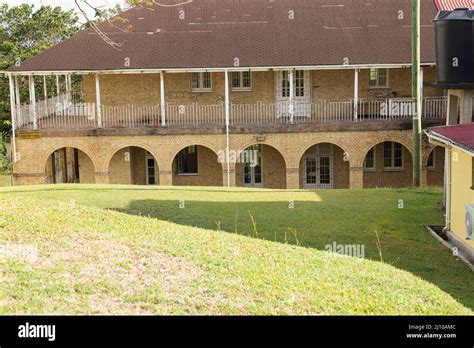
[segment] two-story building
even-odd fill
[[[411,0],[405,0],[219,0],[196,0],[185,2],[168,0],[149,8],[134,8],[121,14],[119,20],[99,24],[100,36],[93,28],[85,30],[52,48],[9,69],[14,135],[14,176],[16,185],[70,182],[112,184],[223,186],[277,188],[282,189],[403,187],[412,185],[412,126],[413,106],[411,92]],[[434,32],[432,20],[438,12],[432,0],[422,0],[422,63],[424,80],[434,80]],[[445,124],[447,101],[442,90],[425,87],[423,91],[423,127]],[[423,181],[425,185],[443,185],[444,150],[425,142],[423,153]],[[30,90],[25,98],[21,90]]]

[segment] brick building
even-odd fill
[[[14,125],[14,176],[16,185],[71,182],[149,185],[242,186],[286,189],[404,187],[412,184],[412,141],[411,120],[414,108],[411,99],[411,13],[409,0],[350,0],[337,5],[326,0],[197,0],[172,6],[177,1],[167,0],[168,7],[155,6],[154,10],[137,7],[122,14],[120,20],[99,25],[100,31],[114,43],[109,45],[91,28],[6,71],[9,77]],[[431,0],[422,0],[422,65],[424,80],[434,80],[434,31],[432,22],[437,10]],[[423,127],[445,124],[447,102],[444,91],[425,87],[423,91]],[[425,141],[423,151],[423,181],[425,185],[443,185],[444,151]],[[21,88],[31,91],[25,101],[19,92]]]

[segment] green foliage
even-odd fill
[[[6,3],[0,6],[0,70],[4,70],[29,58],[55,45],[78,31],[79,27],[77,23],[78,19],[74,11],[65,11],[60,7],[42,6],[36,10],[33,5],[25,4],[13,7],[9,7]],[[10,113],[9,98],[9,90],[8,79],[4,76],[0,76],[0,116],[6,117]]]

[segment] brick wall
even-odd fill
[[[14,166],[15,183],[19,185],[30,184],[44,184],[52,164],[49,159],[52,152],[63,147],[78,148],[81,182],[111,183],[116,184],[145,184],[145,150],[153,154],[158,166],[160,185],[222,185],[226,176],[225,169],[217,160],[217,152],[225,150],[226,144],[225,133],[213,134],[132,135],[88,136],[48,136],[33,138],[17,138],[17,150],[22,158]],[[231,150],[239,151],[258,143],[263,144],[264,187],[297,189],[302,187],[303,168],[302,159],[306,151],[317,144],[326,143],[334,144],[334,176],[336,188],[378,187],[382,186],[399,187],[411,185],[411,162],[412,134],[410,130],[379,130],[375,131],[312,131],[297,133],[265,133],[265,141],[256,142],[256,133],[246,133],[232,134],[230,140]],[[363,173],[362,169],[364,158],[369,149],[377,145],[377,165],[382,166],[383,148],[381,144],[385,141],[397,141],[405,146],[405,167],[403,172],[385,172],[379,167],[376,173]],[[176,175],[175,157],[180,150],[189,145],[198,145],[199,163],[199,175],[194,177],[182,177]],[[442,152],[438,152],[436,161],[438,173],[427,173],[429,183],[439,183],[442,176]],[[242,166],[231,165],[231,182],[239,187],[243,185]],[[426,163],[429,151],[424,152],[424,163]],[[348,161],[342,160],[346,152]],[[128,152],[130,161],[125,161]]]
[[[115,106],[131,104],[136,105],[160,105],[160,74],[128,74],[116,75],[109,74],[100,76],[101,104]],[[171,73],[165,74],[165,98],[168,103],[175,104],[189,104],[195,102],[205,104],[223,103],[225,98],[224,73],[212,73],[212,92],[192,92],[191,87],[191,73]],[[325,70],[311,71],[311,92],[313,102],[320,99],[333,100],[351,100],[354,96],[354,69],[344,70]],[[391,97],[393,92],[398,97],[411,97],[411,72],[409,68],[389,70],[389,86],[385,88],[368,88],[369,69],[361,69],[359,76],[359,98],[382,98]],[[252,92],[231,91],[231,100],[235,103],[275,102],[275,72],[269,71],[265,72],[252,72]],[[84,75],[84,93],[86,102],[95,102],[95,77],[91,75]],[[444,94],[442,90],[425,87],[424,96],[439,96]],[[424,68],[425,81],[433,81],[435,72],[434,68]]]

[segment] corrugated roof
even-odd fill
[[[108,45],[90,28],[9,70],[12,71],[60,71],[146,69],[213,68],[233,67],[237,57],[241,67],[257,67],[342,65],[347,58],[350,65],[377,64],[411,64],[411,0],[195,0],[187,4],[175,7],[154,6],[152,10],[141,8],[132,9],[120,15],[129,21],[132,28],[124,32],[107,23],[100,24],[100,28],[115,41],[124,43],[120,51]],[[434,30],[432,20],[437,13],[433,0],[421,0],[422,14],[422,63],[434,63]],[[160,3],[173,4],[176,0],[160,0]]]
[[[474,0],[434,0],[437,7],[439,11],[451,11],[455,9],[462,8],[474,9]]]
[[[467,124],[448,126],[429,128],[427,131],[428,136],[432,135],[443,138],[448,140],[456,146],[470,151],[474,153],[474,123],[469,123],[471,124]]]

